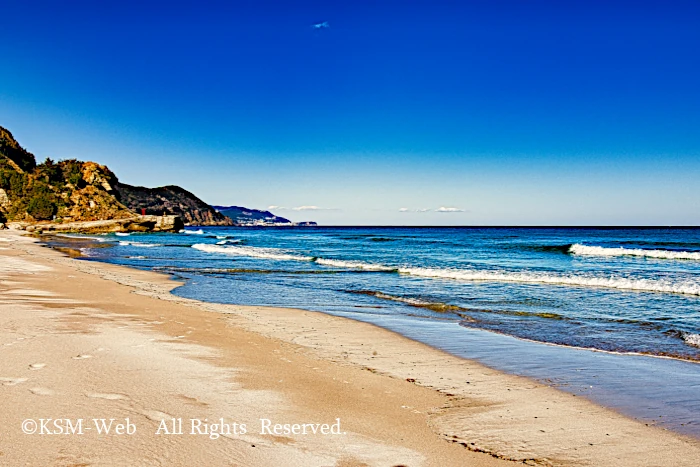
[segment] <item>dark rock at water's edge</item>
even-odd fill
[[[31,232],[40,234],[54,232],[89,233],[130,232],[167,232],[178,231],[184,227],[182,219],[178,216],[153,216],[147,215],[123,219],[116,219],[80,222],[56,223],[36,223],[28,225],[24,223],[9,223],[8,228],[25,230]]]
[[[253,225],[256,223],[265,224],[292,225],[291,221],[285,218],[275,215],[269,211],[257,210],[239,206],[218,206],[214,205],[213,208],[223,215],[231,219],[235,224],[242,225]]]
[[[154,188],[149,188],[119,183],[115,186],[117,199],[131,210],[141,214],[143,209],[147,215],[179,215],[187,225],[222,226],[234,225],[233,220],[218,212],[214,208],[203,201],[190,192],[178,186],[173,185]]]

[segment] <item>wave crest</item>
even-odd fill
[[[700,334],[685,333],[685,332],[681,334],[681,335],[684,341],[688,344],[696,347],[700,347]]]
[[[574,244],[569,248],[569,252],[576,255],[589,256],[601,256],[606,257],[627,256],[641,257],[659,259],[686,260],[700,260],[700,252],[690,251],[657,250],[635,249],[620,247],[609,247],[591,246],[579,244]]]
[[[195,244],[191,247],[198,250],[213,253],[218,253],[237,256],[243,256],[260,258],[287,261],[301,261],[310,262],[314,260],[314,257],[286,253],[281,250],[270,248],[251,247],[241,246],[232,246],[205,244]]]
[[[513,272],[443,269],[419,268],[400,268],[398,273],[422,277],[470,281],[527,283],[578,286],[583,287],[598,287],[625,290],[652,292],[675,293],[700,296],[700,283],[692,281],[675,282],[664,280],[623,278],[568,275],[556,275],[533,272]]]
[[[340,260],[320,258],[316,258],[315,261],[318,264],[328,266],[343,268],[360,269],[369,271],[390,272],[395,272],[399,269],[383,265],[362,262],[358,261]]]
[[[163,245],[160,244],[150,243],[135,242],[125,241],[119,241],[119,245],[124,246],[144,247],[145,248],[159,247]]]

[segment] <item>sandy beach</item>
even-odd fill
[[[176,297],[169,292],[179,284],[165,275],[94,262],[78,261],[12,231],[0,231],[0,465],[272,466],[495,466],[499,465],[688,466],[700,464],[700,442],[663,429],[646,425],[578,397],[450,355],[371,325],[303,310],[210,304]],[[114,419],[109,433],[99,433],[96,424]]]

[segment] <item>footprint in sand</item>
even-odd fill
[[[85,354],[81,354],[73,357],[72,358],[76,360],[89,359],[94,357],[91,355]]]
[[[173,417],[166,413],[154,410],[142,410],[138,412],[145,416],[148,420],[159,422],[166,419],[172,419]]]
[[[13,386],[24,382],[27,381],[27,378],[18,378],[0,377],[0,384],[4,386]]]
[[[86,396],[90,398],[95,398],[109,400],[127,400],[131,399],[126,395],[124,394],[114,393],[90,393]]]
[[[29,367],[32,370],[38,370],[43,368],[47,365],[44,363],[33,363],[35,364],[30,364]]]
[[[34,394],[36,395],[43,396],[50,396],[56,394],[53,390],[45,388],[39,387],[35,387],[37,388],[30,388],[29,391]]]

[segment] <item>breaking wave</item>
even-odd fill
[[[358,269],[370,271],[393,272],[397,272],[396,268],[358,261],[352,261],[329,259],[315,257],[288,253],[283,250],[269,248],[238,246],[227,246],[219,242],[215,245],[207,244],[195,244],[191,247],[203,251],[231,255],[252,257],[276,260],[291,261],[314,262],[319,265],[350,269]]]
[[[421,277],[469,281],[527,283],[577,286],[584,287],[599,287],[623,290],[670,293],[674,293],[700,296],[700,282],[690,281],[683,281],[677,282],[659,279],[636,279],[613,277],[604,277],[573,275],[554,275],[545,273],[465,270],[420,268],[399,268],[399,273]]]
[[[607,257],[622,256],[629,256],[650,258],[659,259],[686,260],[700,260],[700,252],[694,251],[684,251],[635,249],[620,247],[610,247],[590,246],[579,244],[574,244],[570,246],[569,252],[576,255],[589,256],[603,256]]]
[[[149,248],[162,246],[161,244],[149,243],[136,242],[124,241],[119,241],[119,245],[124,246],[129,246],[140,247]]]
[[[439,279],[448,279],[472,282],[498,282],[542,284],[605,288],[623,290],[682,294],[700,296],[700,282],[689,280],[674,281],[662,279],[642,279],[608,276],[579,275],[575,274],[565,275],[528,271],[518,272],[431,268],[407,267],[400,268],[379,264],[350,260],[343,260],[322,258],[292,253],[283,250],[272,248],[203,244],[195,244],[191,247],[206,252],[284,261],[314,262],[318,265],[374,272],[392,272],[419,277]]]
[[[96,241],[102,243],[111,241],[107,238],[102,237],[97,237],[82,235],[60,234],[61,233],[57,234],[56,235],[56,236],[66,238],[76,239],[83,240],[91,240]]]
[[[340,260],[320,258],[316,258],[315,262],[320,265],[344,268],[359,269],[370,271],[393,272],[397,272],[399,269],[382,265],[357,261]]]
[[[286,261],[301,261],[310,262],[314,260],[314,257],[286,253],[281,250],[270,248],[235,246],[216,245],[206,244],[195,244],[191,247],[198,250],[213,253],[218,253],[237,256],[244,256]]]
[[[684,341],[688,344],[696,347],[700,347],[700,334],[684,333],[682,333],[682,337]]]
[[[243,243],[243,241],[239,239],[231,239],[227,240],[221,240],[217,242],[216,241],[216,245],[220,245],[233,244]]]
[[[182,229],[178,232],[180,233],[192,235],[204,235],[205,232],[201,229],[195,230],[190,230]]]

